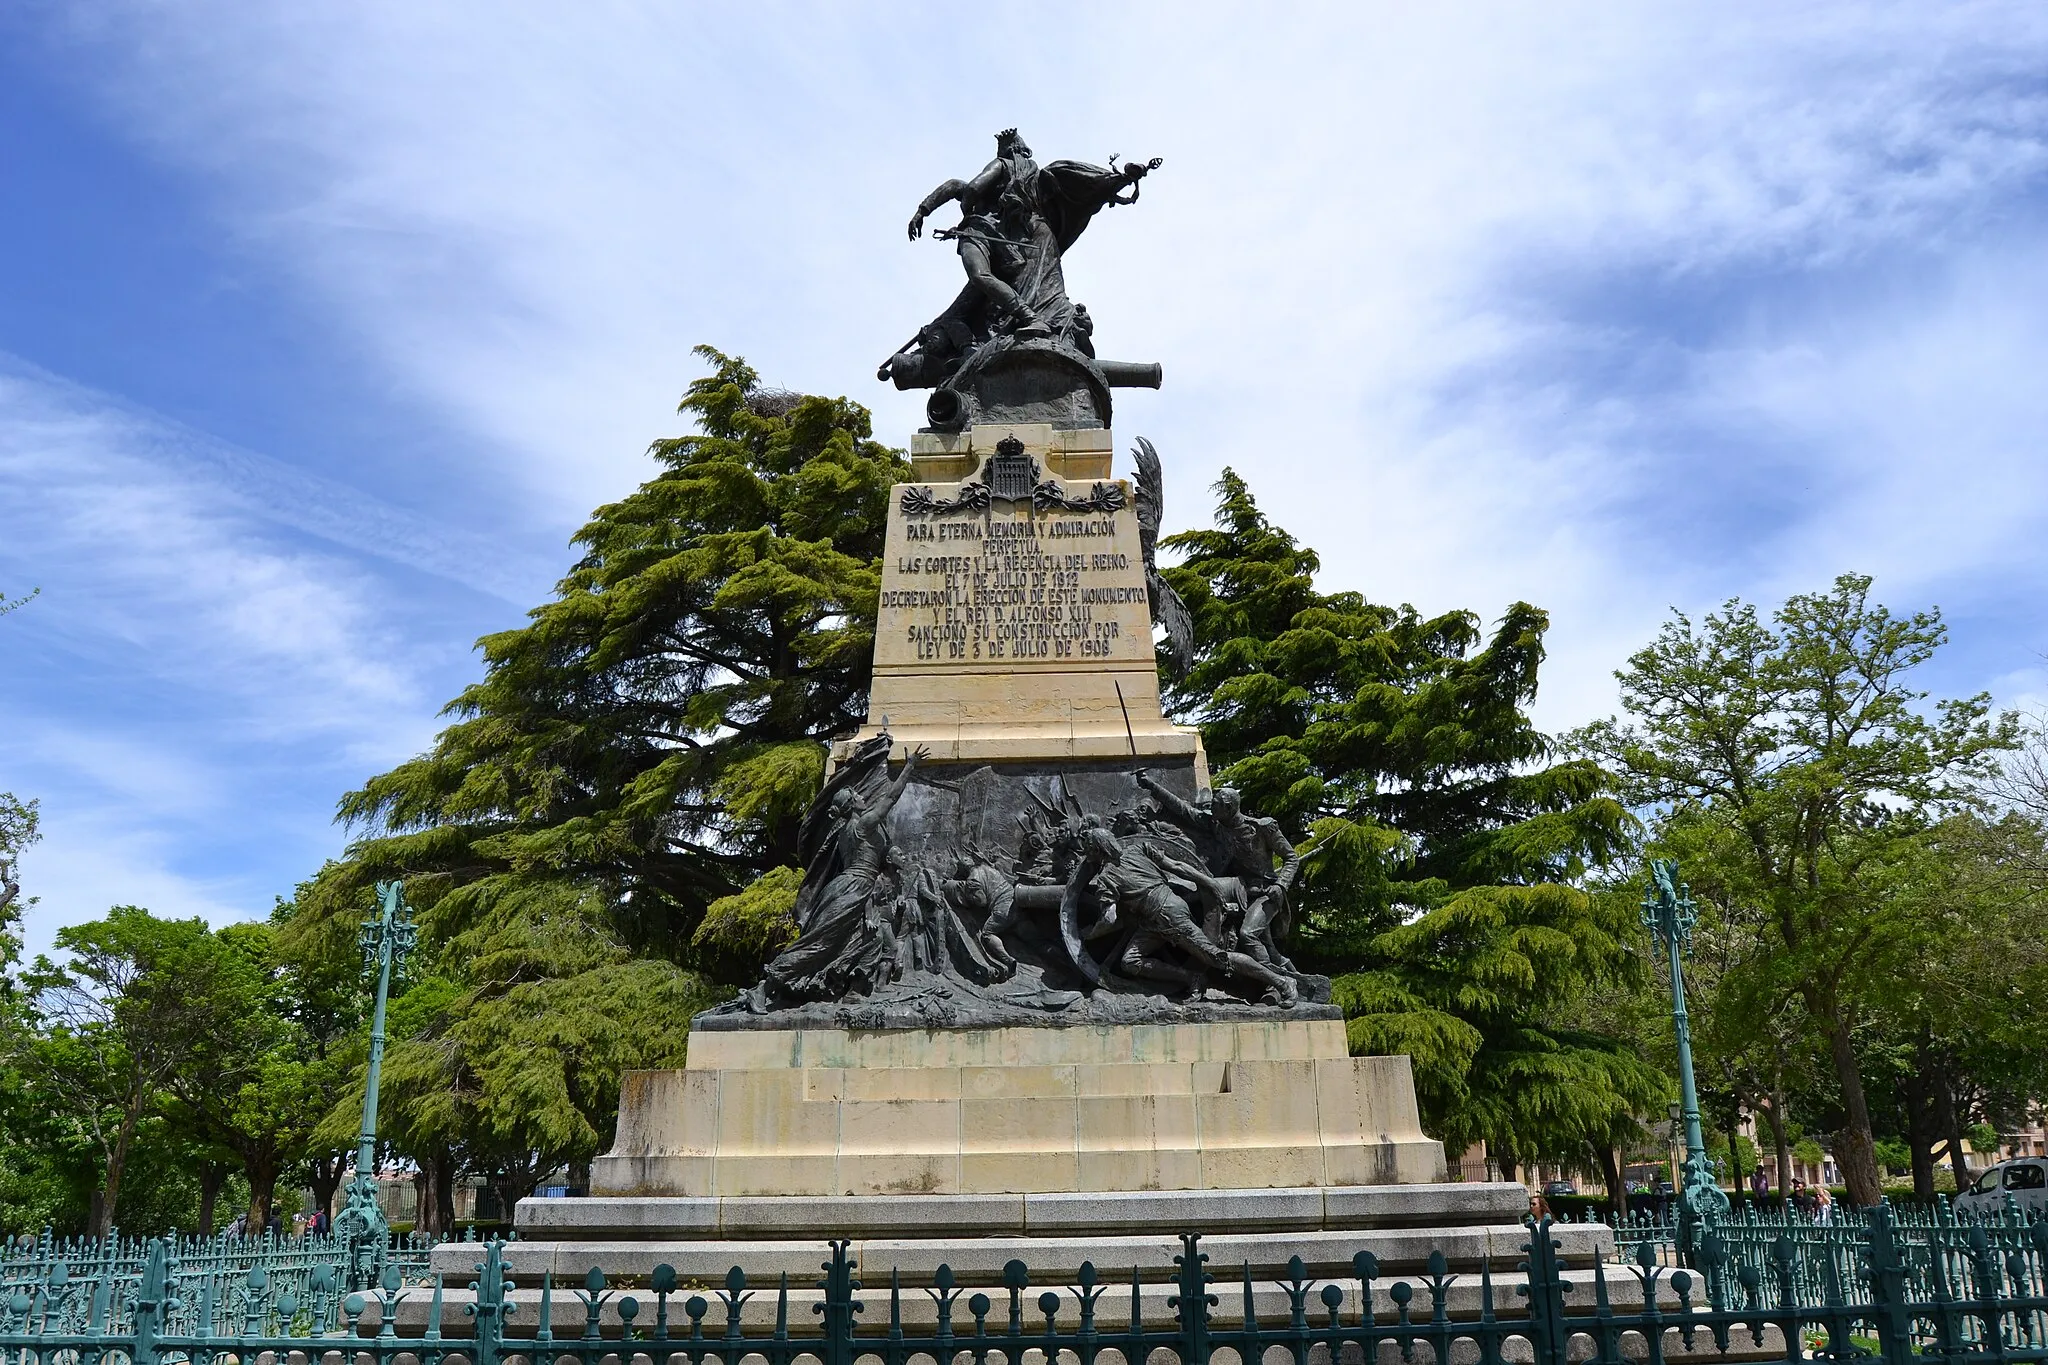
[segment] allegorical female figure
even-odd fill
[[[766,966],[762,982],[744,996],[746,1007],[757,1014],[792,1005],[867,996],[916,975],[948,976],[985,986],[1005,979],[1015,972],[1015,961],[977,938],[960,919],[949,891],[959,893],[960,885],[943,880],[935,869],[893,844],[888,818],[928,753],[922,746],[910,753],[894,781],[883,781],[891,741],[886,734],[869,741],[834,778],[807,819],[800,838],[808,857],[794,912],[800,937]]]
[[[837,775],[825,800],[806,820],[802,838],[808,855],[805,878],[795,905],[799,939],[767,965],[762,982],[747,995],[747,1007],[758,1012],[811,1000],[836,999],[850,992],[871,990],[877,982],[863,978],[879,959],[860,950],[874,930],[874,915],[894,908],[875,905],[878,893],[891,903],[900,890],[894,877],[884,878],[890,867],[888,817],[928,753],[922,746],[908,754],[898,776],[869,797],[860,788],[870,774],[885,771],[890,739],[885,735],[872,742]]]

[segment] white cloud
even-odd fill
[[[1766,601],[1864,567],[1903,605],[1984,606],[1965,651],[1985,681],[2023,675],[2048,642],[1995,604],[2002,584],[2040,582],[2048,494],[2029,435],[2041,429],[2043,176],[2048,174],[2048,11],[2034,4],[1277,6],[1041,6],[1017,9],[336,4],[107,4],[48,11],[52,50],[131,135],[204,188],[230,241],[285,271],[342,338],[491,453],[467,475],[511,487],[528,526],[562,527],[645,476],[644,445],[667,432],[698,340],[744,352],[774,380],[869,401],[885,438],[906,441],[921,404],[871,381],[874,364],[952,294],[958,267],[942,245],[902,239],[908,209],[932,183],[978,166],[995,128],[1018,123],[1043,157],[1167,156],[1139,206],[1103,216],[1075,251],[1069,276],[1110,355],[1166,362],[1166,391],[1123,398],[1120,431],[1153,435],[1170,464],[1169,516],[1195,521],[1217,468],[1237,465],[1277,519],[1323,552],[1330,580],[1430,610],[1540,602],[1556,619],[1542,719],[1563,726],[1611,706],[1610,671],[1673,604],[1695,609],[1740,592]],[[397,704],[403,677],[310,664],[379,629],[360,572],[303,546],[199,562],[250,606],[209,626],[247,651],[367,712]],[[490,589],[527,601],[540,571],[518,567]],[[114,501],[120,528],[149,525],[149,504]],[[154,607],[117,616],[146,634]]]
[[[22,935],[29,956],[50,951],[57,928],[97,918],[117,903],[141,905],[163,918],[202,918],[215,925],[268,914],[270,889],[245,876],[204,876],[181,872],[176,828],[159,817],[138,819],[136,810],[43,800],[46,836],[21,857],[23,888],[37,899],[22,915]]]
[[[29,920],[31,946],[41,946],[52,924],[96,914],[116,902],[213,917],[257,912],[340,845],[326,818],[342,786],[423,746],[447,675],[467,665],[462,639],[421,643],[394,608],[396,565],[436,562],[448,545],[421,552],[406,515],[246,451],[236,451],[12,360],[0,365],[0,583],[43,591],[0,629],[10,667],[0,672],[0,786],[42,800],[46,840],[24,864],[42,906]]]
[[[631,483],[702,338],[741,348],[781,379],[875,401],[896,440],[915,422],[915,403],[869,384],[872,363],[951,292],[953,267],[943,248],[903,244],[900,223],[916,193],[983,155],[988,127],[1020,121],[1043,155],[1169,152],[1139,209],[1105,217],[1078,251],[1073,273],[1117,352],[1169,360],[1169,390],[1125,404],[1180,462],[1174,498],[1185,508],[1224,458],[1245,466],[1288,522],[1369,587],[1443,605],[1525,595],[1573,606],[1613,577],[1607,516],[1662,477],[1630,393],[1604,400],[1597,373],[1552,389],[1517,382],[1569,345],[1597,370],[1643,336],[1586,334],[1550,282],[1696,279],[1710,293],[1718,273],[1847,269],[1871,253],[1960,237],[2043,170],[2044,109],[2031,73],[2048,44],[2048,19],[2029,5],[1617,9],[1611,6],[1334,7],[1270,12],[1254,25],[1236,7],[1044,8],[1028,26],[958,11],[875,15],[815,7],[700,11],[384,6],[159,9],[109,5],[87,24],[113,98],[167,158],[210,176],[226,222],[249,247],[297,264],[306,288],[377,351],[396,378],[507,445],[537,501],[576,510]]]
[[[265,541],[262,527],[223,492],[153,458],[151,433],[119,410],[90,406],[90,396],[19,369],[0,376],[0,478],[6,488],[13,526],[4,555],[13,579],[34,578],[46,589],[40,613],[48,629],[88,656],[146,658],[152,670],[195,686],[226,688],[259,703],[275,703],[313,684],[335,702],[351,695],[386,702],[400,690],[397,679],[362,639],[361,576],[332,558]]]

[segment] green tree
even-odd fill
[[[1875,1064],[1865,1070],[1894,1095],[1892,1109],[1909,1154],[1916,1195],[1930,1200],[1936,1191],[1934,1164],[1945,1154],[1959,1182],[1969,1181],[1962,1148],[1972,1122],[2017,1123],[2033,1103],[2048,1095],[2048,1058],[2039,1046],[2039,1002],[2048,997],[2048,836],[2030,817],[2013,812],[1995,820],[1968,813],[1950,817],[1927,831],[1898,882],[1914,930],[1902,966],[1872,1001]]]
[[[745,362],[700,346],[714,373],[692,383],[680,407],[700,433],[656,442],[650,451],[664,470],[624,500],[599,509],[574,539],[585,554],[526,626],[483,639],[485,677],[455,700],[435,748],[343,798],[341,816],[376,835],[359,842],[332,875],[345,890],[402,875],[431,937],[450,939],[538,888],[599,896],[619,938],[633,953],[692,963],[692,935],[710,904],[797,857],[797,826],[822,777],[825,740],[864,721],[888,487],[908,472],[901,456],[872,440],[868,412],[849,401],[765,391]]]
[[[300,978],[281,957],[271,925],[251,922],[226,926],[211,937],[219,962],[205,964],[203,986],[191,991],[187,1004],[194,1043],[163,1078],[172,1100],[165,1110],[174,1127],[201,1143],[232,1156],[248,1184],[247,1227],[258,1230],[268,1223],[279,1179],[308,1159],[315,1147],[315,1131],[343,1078],[336,1061],[294,1016]]]
[[[1909,1172],[1912,1166],[1913,1154],[1908,1144],[1893,1138],[1885,1138],[1875,1141],[1874,1152],[1880,1166],[1887,1175]]]
[[[69,958],[61,967],[40,956],[30,977],[43,1031],[28,1055],[31,1082],[74,1112],[89,1134],[99,1174],[88,1221],[89,1235],[102,1236],[112,1226],[129,1158],[144,1120],[157,1116],[168,1080],[210,1045],[208,1031],[246,995],[245,966],[221,948],[202,920],[160,920],[139,907],[121,906],[100,920],[59,929],[54,944]]]
[[[544,917],[480,926],[441,954],[461,975],[426,975],[408,984],[391,1010],[380,1113],[383,1135],[424,1173],[423,1229],[449,1232],[453,1180],[459,1169],[491,1178],[505,1206],[528,1192],[540,1176],[565,1164],[579,1170],[610,1143],[617,1115],[620,1077],[625,1070],[681,1066],[688,1034],[675,1024],[721,997],[701,979],[659,959],[635,958],[615,936],[597,897],[558,901]],[[361,1104],[360,1073],[322,1129],[330,1140],[354,1131]],[[521,899],[521,915],[532,915],[538,898]]]
[[[1334,998],[1345,1010],[1354,1052],[1408,1053],[1413,1059],[1418,1097],[1432,1131],[1454,1151],[1481,1140],[1506,1169],[1539,1161],[1594,1162],[1608,1179],[1610,1197],[1620,1198],[1620,1170],[1611,1153],[1643,1138],[1642,1116],[1660,1113],[1671,1090],[1667,1076],[1626,1039],[1576,1026],[1588,997],[1608,989],[1626,990],[1641,970],[1641,959],[1628,949],[1634,920],[1615,915],[1612,900],[1569,885],[1466,887],[1404,925],[1380,934],[1358,969],[1335,979]]]
[[[38,1022],[30,996],[18,978],[22,947],[19,929],[21,912],[36,900],[22,895],[18,856],[39,837],[37,804],[0,791],[0,1229],[19,1230],[83,1226],[91,1184],[75,1122],[43,1101],[47,1097],[32,1084],[31,1058],[38,1045]]]
[[[1688,877],[1725,903],[1752,909],[1770,948],[1753,959],[1758,992],[1798,995],[1826,1049],[1844,1110],[1836,1151],[1851,1200],[1871,1204],[1881,1196],[1858,1035],[1880,983],[1906,967],[1919,928],[1911,897],[1896,894],[1905,863],[1931,823],[1964,803],[2018,733],[2011,717],[1990,721],[1987,697],[1940,701],[1929,711],[1906,679],[1946,638],[1937,611],[1897,617],[1869,600],[1870,578],[1844,574],[1828,592],[1793,596],[1765,623],[1747,603],[1732,601],[1698,625],[1680,613],[1619,674],[1627,720],[1606,721],[1579,733],[1584,747],[1624,775],[1633,801],[1662,814],[1655,840],[1686,863]]]
[[[18,860],[21,853],[39,839],[39,808],[36,800],[22,801],[11,792],[0,791],[0,954],[0,977],[4,977],[19,959],[19,941],[14,928],[25,905],[19,898]],[[40,593],[39,589],[8,603],[5,593],[0,593],[0,617],[15,610]]]
[[[1522,710],[1535,696],[1548,616],[1525,603],[1511,606],[1488,638],[1475,614],[1461,610],[1426,619],[1412,607],[1377,606],[1355,592],[1324,594],[1314,587],[1319,558],[1265,518],[1242,479],[1227,469],[1217,485],[1216,527],[1166,538],[1185,557],[1165,572],[1195,618],[1196,660],[1187,675],[1171,680],[1166,699],[1177,719],[1199,725],[1218,780],[1240,787],[1248,804],[1311,842],[1305,865],[1303,952],[1337,967],[1363,959],[1376,937],[1469,888],[1567,885],[1628,849],[1634,826],[1598,765],[1581,757],[1553,761],[1553,746]]]
[[[314,1199],[314,1207],[332,1215],[344,1170],[355,1153],[355,1126],[349,1126],[330,1140],[324,1116],[317,1113],[336,1091],[345,1089],[351,1068],[363,1059],[358,1055],[366,1046],[370,997],[354,935],[345,922],[327,922],[327,934],[301,934],[296,927],[301,899],[310,893],[313,884],[301,882],[292,899],[279,898],[270,916],[275,1012],[292,1026],[306,1062],[328,1079],[322,1106],[315,1106],[315,1116],[322,1118],[297,1167]]]
[[[853,402],[766,390],[743,361],[700,347],[713,372],[691,384],[680,409],[699,430],[652,445],[660,471],[626,499],[598,509],[575,539],[584,554],[525,626],[483,639],[484,678],[457,698],[433,749],[343,798],[341,815],[365,835],[298,896],[287,937],[302,956],[344,957],[372,882],[402,876],[422,927],[420,974],[396,1007],[386,1081],[388,1134],[420,1166],[437,1209],[458,1167],[516,1186],[562,1161],[579,1166],[610,1141],[622,1068],[680,1063],[688,1016],[724,993],[706,982],[750,983],[787,928],[799,823],[822,778],[826,741],[864,721],[889,487],[909,472],[900,454],[873,441],[868,413]]]
[[[1796,1098],[1806,1103],[1824,1083],[1813,1060],[1813,1030],[1800,996],[1781,988],[1755,906],[1725,896],[1725,888],[1713,874],[1714,860],[1683,841],[1666,851],[1679,853],[1686,869],[1703,873],[1692,889],[1700,906],[1686,971],[1694,1050],[1704,1104],[1713,1116],[1734,1123],[1745,1109],[1759,1116],[1769,1129],[1779,1185],[1792,1166],[1790,1112]],[[1676,1059],[1667,992],[1658,990],[1658,1049]],[[1663,833],[1670,840],[1675,830],[1667,825]]]
[[[21,957],[20,920],[24,910],[35,903],[35,897],[23,898],[19,867],[21,853],[40,839],[38,802],[21,800],[11,792],[0,791],[0,1121],[0,1201],[0,1227],[43,1207],[54,1208],[46,1196],[59,1187],[46,1168],[45,1155],[28,1137],[44,1126],[25,1084],[19,1061],[34,1038],[32,1016],[15,978]],[[27,598],[8,602],[0,592],[0,616],[20,607]]]
[[[1166,702],[1179,720],[1199,724],[1219,781],[1240,787],[1249,806],[1278,819],[1305,851],[1296,955],[1334,973],[1354,1050],[1412,1055],[1420,1100],[1434,1131],[1454,1149],[1483,1138],[1501,1161],[1603,1158],[1639,1131],[1635,1116],[1662,1105],[1664,1077],[1613,1038],[1570,1024],[1576,1002],[1639,973],[1634,912],[1587,893],[1581,880],[1627,850],[1634,826],[1596,762],[1557,757],[1523,710],[1535,695],[1547,617],[1526,603],[1511,606],[1489,637],[1469,611],[1431,617],[1316,588],[1317,556],[1264,516],[1243,480],[1227,469],[1217,486],[1216,526],[1166,539],[1184,558],[1164,572],[1194,616],[1197,655],[1187,674],[1170,679]]]
[[[23,802],[9,792],[0,792],[0,955],[0,974],[9,970],[19,960],[19,941],[16,930],[20,914],[34,900],[22,901],[18,867],[20,854],[40,838],[38,801]]]

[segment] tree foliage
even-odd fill
[[[1869,994],[1870,1019],[1863,1030],[1863,1073],[1873,1093],[1873,1129],[1905,1150],[1916,1194],[1931,1199],[1935,1192],[1936,1163],[1946,1157],[1960,1185],[1968,1182],[1964,1143],[1983,1153],[1994,1148],[1969,1133],[1974,1124],[2022,1128],[2031,1108],[2048,1094],[2048,1053],[2039,1046],[2041,1001],[2048,1000],[2048,834],[2031,816],[2014,811],[1993,817],[1971,811],[1951,816],[1930,828],[1914,848],[1894,890],[1911,925],[1887,967],[1885,988]]]
[[[613,935],[595,898],[562,901],[535,922],[533,897],[521,899],[523,919],[470,935],[440,954],[447,967],[404,983],[391,1008],[381,1107],[381,1132],[396,1153],[443,1182],[459,1170],[503,1182],[519,1197],[539,1175],[566,1165],[581,1166],[609,1145],[618,1105],[621,1072],[683,1064],[689,1016],[720,998],[701,979],[662,959],[634,957]],[[323,1135],[331,1142],[353,1131],[362,1100],[360,1073],[332,1109]]]
[[[1524,711],[1535,695],[1548,617],[1528,604],[1512,604],[1489,635],[1470,611],[1434,616],[1316,587],[1319,557],[1265,517],[1242,478],[1224,471],[1214,527],[1177,534],[1164,542],[1184,558],[1164,572],[1195,618],[1196,660],[1166,695],[1177,717],[1200,725],[1218,781],[1239,786],[1251,808],[1276,817],[1304,847],[1303,915],[1294,951],[1333,973],[1355,1050],[1412,1055],[1427,1122],[1454,1149],[1481,1139],[1505,1162],[1582,1157],[1636,1132],[1636,1116],[1662,1102],[1664,1076],[1615,1041],[1562,1022],[1574,999],[1639,972],[1634,920],[1581,888],[1583,879],[1627,850],[1634,828],[1603,770],[1590,759],[1558,756]]]
[[[849,401],[768,391],[743,361],[700,347],[712,372],[691,384],[680,408],[698,430],[651,446],[660,471],[626,498],[597,510],[575,539],[583,555],[525,626],[483,639],[483,679],[460,694],[433,749],[343,798],[341,814],[365,835],[298,896],[287,936],[307,955],[345,956],[374,881],[402,877],[422,927],[418,973],[394,1002],[382,1117],[392,1149],[422,1170],[428,1227],[445,1217],[456,1171],[487,1175],[515,1197],[556,1165],[578,1169],[609,1144],[623,1069],[681,1064],[689,1016],[754,976],[785,930],[798,823],[822,779],[826,739],[853,730],[864,717],[889,487],[908,472],[899,454],[873,441],[867,411]],[[352,1126],[361,1081],[326,1117],[330,1141]]]
[[[41,957],[27,979],[41,1026],[23,1061],[29,1089],[44,1093],[44,1108],[70,1115],[88,1138],[96,1179],[87,1230],[104,1235],[120,1208],[131,1155],[147,1123],[165,1123],[184,1142],[231,1152],[251,1184],[250,1223],[266,1221],[277,1180],[306,1155],[315,1123],[339,1077],[312,1053],[283,1003],[294,985],[273,951],[269,926],[245,923],[214,932],[200,920],[162,920],[137,907],[123,906],[102,919],[59,929],[54,942],[66,959],[60,964]]]
[[[447,707],[453,720],[430,752],[374,779],[342,801],[343,818],[372,833],[333,874],[344,891],[402,875],[432,937],[451,941],[541,886],[573,885],[603,899],[616,936],[633,952],[692,964],[692,936],[709,905],[795,858],[798,821],[822,778],[824,741],[863,720],[889,486],[908,471],[898,454],[872,440],[868,413],[851,401],[765,392],[745,362],[699,347],[714,372],[692,383],[679,409],[698,423],[699,433],[655,442],[650,452],[664,469],[622,501],[600,508],[574,539],[584,555],[525,626],[483,639],[484,676]]]
[[[1199,724],[1218,779],[1240,787],[1249,806],[1280,820],[1294,839],[1308,838],[1303,949],[1312,958],[1338,964],[1358,957],[1381,934],[1473,887],[1569,883],[1626,849],[1632,826],[1601,768],[1586,759],[1558,759],[1523,709],[1535,696],[1548,616],[1525,603],[1510,606],[1489,637],[1470,611],[1424,617],[1411,606],[1381,607],[1355,592],[1322,593],[1314,584],[1319,558],[1265,518],[1242,479],[1227,469],[1218,485],[1216,527],[1173,535],[1165,543],[1185,556],[1165,573],[1194,616],[1198,658],[1185,676],[1172,680],[1166,700],[1179,719]]]
[[[40,838],[40,805],[36,800],[22,801],[10,792],[0,791],[0,974],[4,974],[18,961],[20,946],[16,929],[21,912],[35,900],[22,901],[19,875],[19,856]]]
[[[1606,721],[1580,732],[1580,743],[1624,775],[1631,800],[1658,815],[1657,842],[1680,857],[1695,888],[1722,906],[1725,923],[1748,926],[1757,946],[1732,984],[1749,999],[1737,1016],[1767,1021],[1794,995],[1825,1047],[1843,1108],[1837,1153],[1852,1200],[1872,1204],[1881,1195],[1859,1033],[1885,983],[1912,969],[1928,920],[1910,885],[1932,829],[1946,816],[1968,808],[1999,754],[2017,741],[2016,721],[1990,717],[1987,696],[1928,702],[1909,680],[1946,638],[1938,611],[1897,616],[1870,600],[1870,578],[1844,574],[1825,592],[1793,596],[1766,623],[1753,606],[1735,600],[1697,624],[1678,613],[1619,674],[1627,720]]]

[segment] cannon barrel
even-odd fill
[[[1110,388],[1144,388],[1157,389],[1161,387],[1163,375],[1162,365],[1156,362],[1148,363],[1113,361],[1097,361],[1098,366]]]
[[[1017,885],[1014,889],[1014,904],[1018,910],[1058,913],[1066,888],[1064,883],[1048,885]]]

